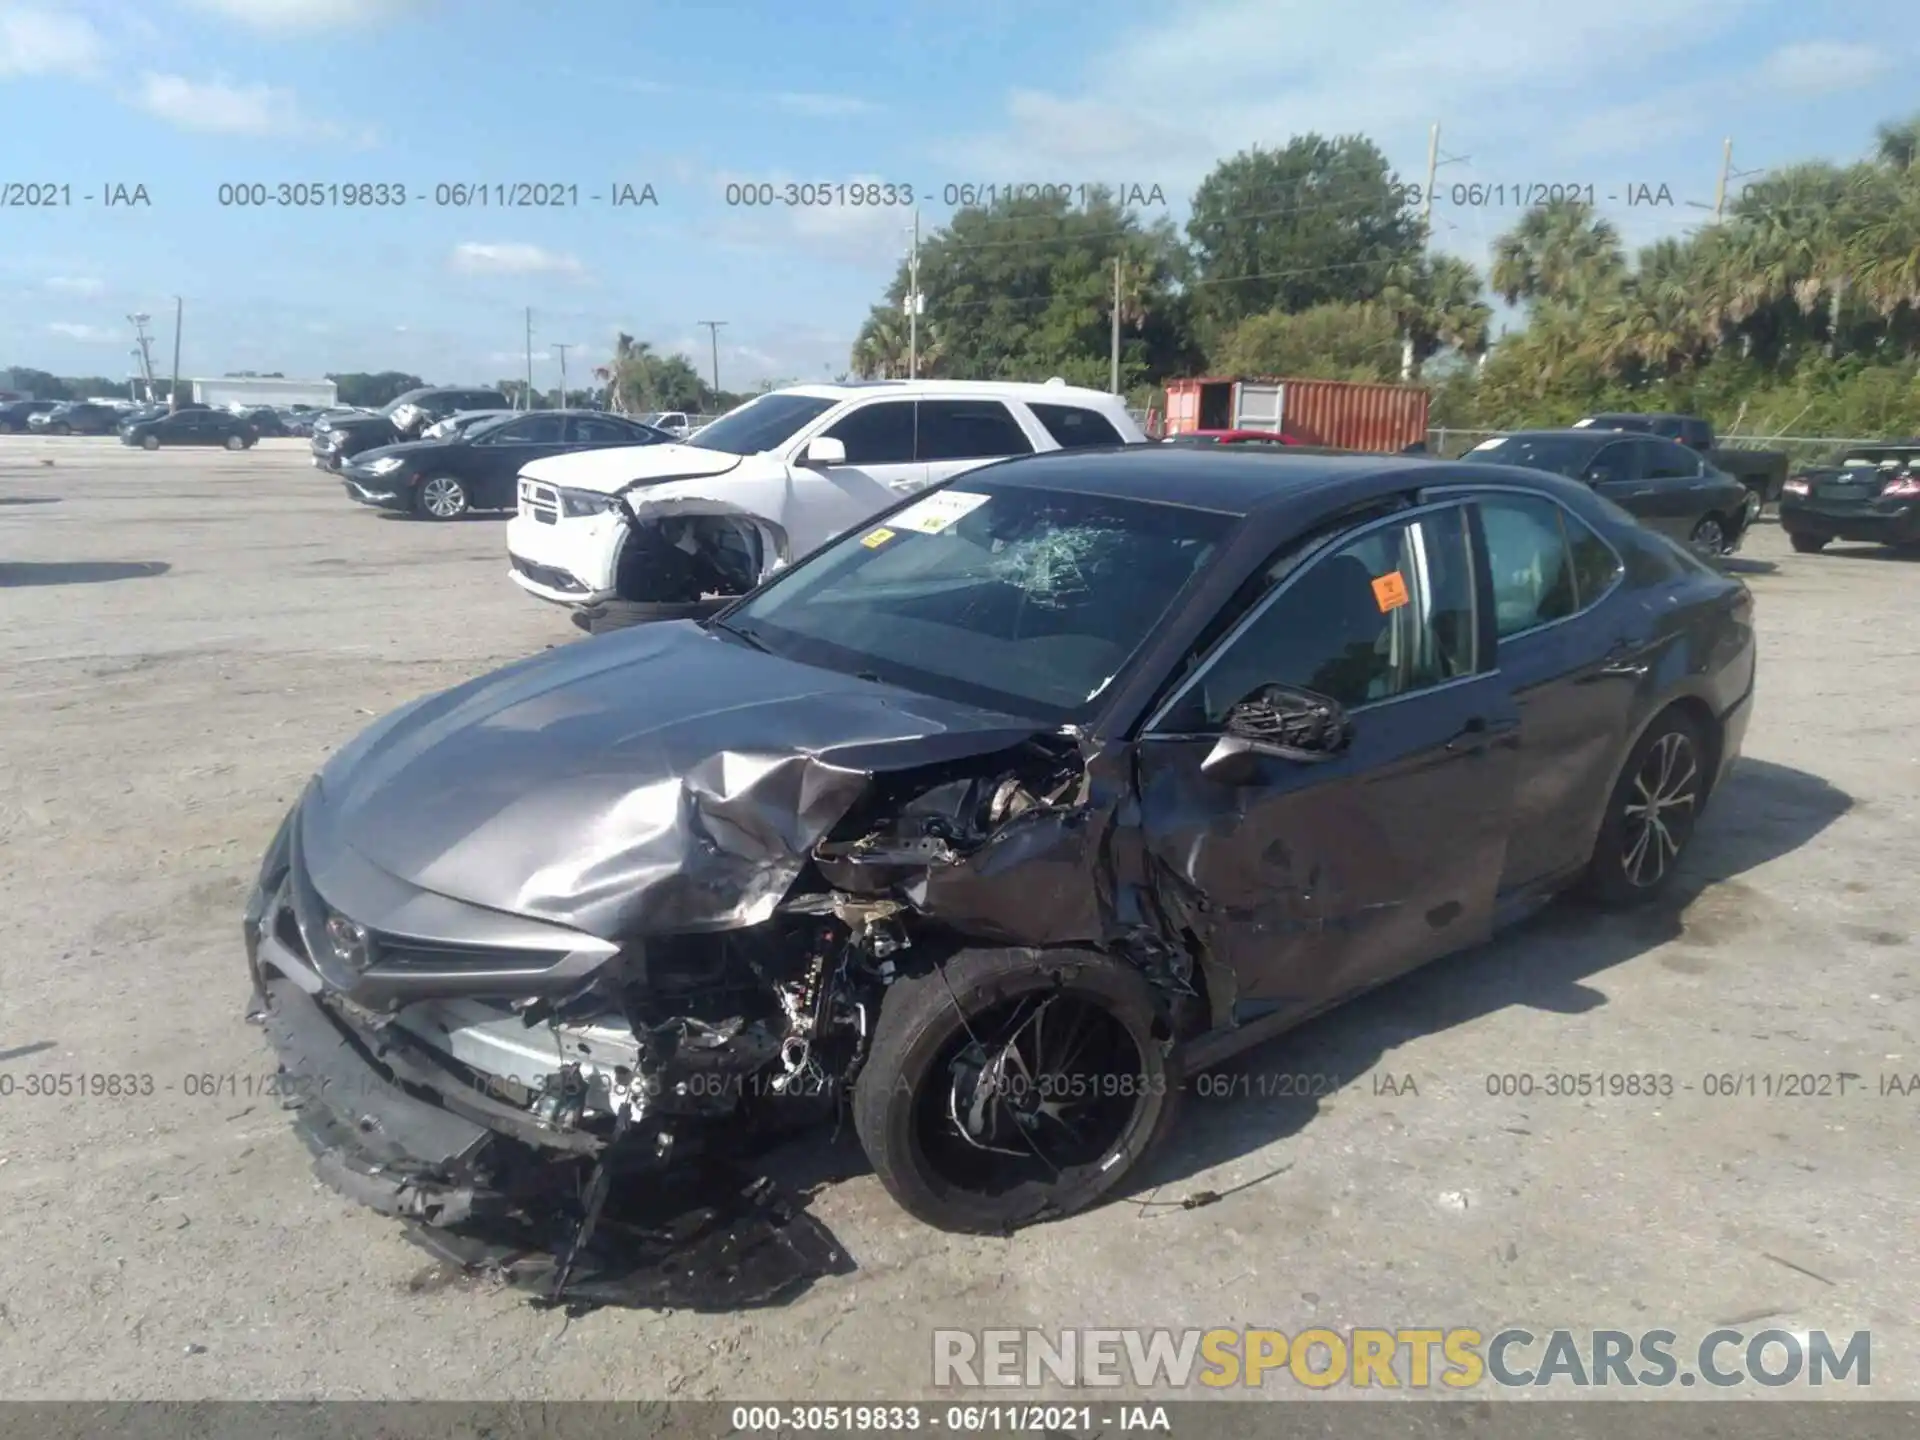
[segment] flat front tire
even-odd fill
[[[855,1083],[852,1107],[855,1130],[882,1183],[901,1207],[929,1225],[955,1233],[1001,1233],[1084,1209],[1118,1186],[1168,1127],[1180,1090],[1152,989],[1138,969],[1094,951],[963,950],[932,971],[897,980],[887,991],[875,1024],[871,1049]]]
[[[1585,888],[1593,899],[1610,908],[1627,908],[1650,901],[1670,886],[1691,839],[1711,781],[1709,750],[1698,723],[1677,708],[1658,715],[1631,751],[1613,790],[1587,870]]]

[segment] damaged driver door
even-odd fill
[[[1210,654],[1149,722],[1138,749],[1141,821],[1158,888],[1208,953],[1215,1024],[1305,1013],[1488,936],[1502,867],[1516,762],[1517,712],[1492,659],[1474,579],[1474,539],[1463,507],[1450,504],[1396,515],[1352,531],[1284,577]]]

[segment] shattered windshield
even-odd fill
[[[774,653],[972,703],[1064,722],[1086,715],[1190,580],[1209,562],[1232,524],[1231,517],[1183,507],[976,481],[928,494],[882,521],[864,526],[726,616],[726,624]]]

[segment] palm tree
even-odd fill
[[[1555,199],[1529,210],[1515,227],[1496,241],[1491,277],[1494,290],[1511,305],[1522,299],[1572,300],[1597,293],[1624,276],[1625,260],[1618,233],[1610,223],[1596,217],[1592,207],[1579,200]]]
[[[1482,281],[1471,264],[1454,256],[1440,255],[1391,269],[1379,301],[1388,308],[1402,336],[1402,382],[1418,380],[1425,361],[1440,350],[1452,347],[1472,361],[1487,352],[1492,311],[1484,301]]]
[[[1920,159],[1920,114],[1903,121],[1884,123],[1876,127],[1876,158],[1882,164],[1903,173],[1912,170]]]
[[[921,379],[935,375],[943,358],[943,351],[936,327],[924,318],[919,321],[916,337],[904,312],[892,306],[882,305],[873,308],[855,340],[850,358],[852,372],[863,379],[908,379],[909,371],[916,368]]]

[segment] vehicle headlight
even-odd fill
[[[613,513],[619,508],[618,496],[564,489],[559,492],[563,516],[570,518],[585,518],[600,514]]]
[[[368,467],[370,473],[380,475],[390,474],[402,468],[406,462],[403,458],[396,456],[390,456],[378,460]]]
[[[372,963],[374,952],[372,939],[366,928],[335,912],[329,915],[325,928],[325,939],[334,960],[355,974],[364,973]]]

